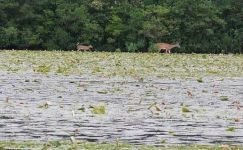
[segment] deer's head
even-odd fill
[[[176,42],[175,46],[179,48],[180,48],[180,46],[179,42]]]
[[[88,46],[90,47],[88,48],[93,49],[93,46],[91,45]]]

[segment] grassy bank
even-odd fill
[[[90,143],[84,142],[80,143],[72,144],[69,142],[61,142],[55,141],[53,142],[44,143],[28,142],[0,142],[0,150],[7,150],[12,149],[10,150],[17,149],[21,149],[48,150],[243,150],[243,148],[238,146],[221,145],[215,146],[192,145],[190,146],[170,146],[166,145],[160,146],[137,146],[125,144],[115,143],[117,144],[110,144],[104,143],[100,144],[96,143]]]
[[[96,52],[89,52],[85,53],[57,51],[0,51],[0,71],[17,72],[26,72],[51,73],[69,75],[97,75],[107,77],[117,76],[126,77],[140,77],[144,78],[151,77],[156,77],[160,78],[169,77],[175,78],[198,77],[210,76],[235,77],[243,77],[243,55],[221,55],[199,54],[174,54],[170,55],[166,54],[148,53],[118,53]]]

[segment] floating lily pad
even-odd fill
[[[79,110],[82,112],[85,112],[85,107],[83,106],[78,109]]]
[[[223,101],[228,101],[230,99],[226,96],[220,96],[220,100]]]
[[[104,105],[98,105],[96,106],[90,106],[92,114],[105,114],[106,113],[106,109]]]
[[[235,131],[235,127],[229,127],[225,130],[227,131],[234,132]]]
[[[202,78],[198,78],[197,81],[197,82],[202,83],[203,82]]]
[[[97,93],[102,94],[107,94],[109,92],[105,90],[101,90],[103,91],[97,91]]]
[[[185,106],[182,107],[182,112],[185,113],[192,112],[189,110],[190,109]]]

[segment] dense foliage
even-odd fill
[[[174,49],[178,52],[188,52],[217,53],[224,52],[243,53],[243,1],[241,0],[0,0],[0,49],[58,49],[71,50],[75,48],[77,42],[91,44],[98,50],[139,52],[151,50],[154,42],[165,42],[172,43],[178,41],[181,43],[181,49]]]

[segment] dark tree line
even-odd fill
[[[218,53],[224,52],[227,53],[243,53],[243,0],[0,0],[0,49],[47,49],[51,50],[56,49],[71,50],[75,48],[77,42],[91,44],[95,47],[96,50],[139,52],[147,51],[152,49],[153,43],[160,42],[165,42],[172,43],[177,41],[181,43],[181,49],[176,49],[177,52]]]

